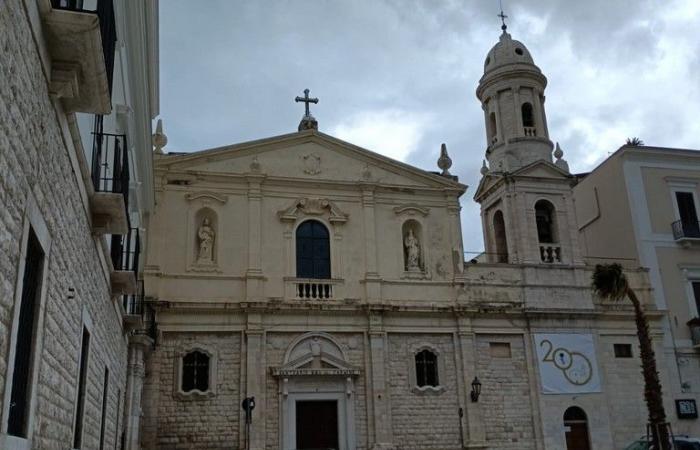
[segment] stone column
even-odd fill
[[[540,137],[548,138],[548,134],[546,128],[544,117],[544,112],[543,107],[540,101],[540,96],[539,92],[535,89],[533,89],[534,110],[535,116],[535,124],[538,132],[537,136]]]
[[[520,97],[520,87],[516,84],[512,84],[511,88],[513,95],[514,117],[515,121],[514,125],[515,127],[514,137],[524,136],[524,127],[522,117],[522,113]]]
[[[459,350],[461,354],[463,382],[465,387],[466,398],[464,400],[466,407],[464,413],[465,428],[466,434],[465,447],[469,449],[486,449],[485,433],[484,422],[481,409],[479,402],[471,402],[471,384],[474,378],[478,376],[476,350],[476,340],[471,325],[471,319],[462,316],[458,320],[458,334]]]
[[[260,300],[263,296],[263,285],[264,277],[262,272],[261,255],[261,231],[262,227],[261,220],[262,199],[261,186],[264,176],[247,174],[248,184],[248,263],[246,273],[246,300]]]
[[[375,204],[374,187],[369,185],[364,185],[362,192],[362,200],[364,225],[365,255],[365,281],[366,298],[368,302],[379,300],[380,296],[380,278],[378,272],[377,261],[376,238]]]
[[[380,450],[393,449],[393,439],[390,403],[386,383],[386,364],[385,357],[387,350],[387,335],[382,329],[382,318],[380,314],[371,313],[369,328],[370,362],[371,391],[374,423],[374,435],[371,450]]]
[[[140,450],[140,436],[141,404],[143,387],[145,376],[145,357],[152,347],[153,343],[152,339],[143,334],[134,334],[129,337],[129,341],[127,375],[127,381],[124,410],[125,414],[124,430],[125,434],[125,450]]]
[[[265,380],[266,376],[265,367],[264,342],[264,334],[261,324],[262,318],[260,314],[249,314],[247,329],[245,333],[246,344],[245,353],[246,376],[244,398],[254,396],[256,405],[253,414],[253,418],[250,430],[250,450],[265,450],[266,403],[265,388]],[[245,424],[242,420],[241,435],[245,434]],[[240,404],[235,407],[241,408]]]

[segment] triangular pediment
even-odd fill
[[[467,187],[450,178],[426,171],[376,153],[314,130],[306,131],[191,153],[164,156],[157,159],[156,168],[179,172],[188,172],[200,175],[243,174],[257,173],[274,178],[357,183],[362,182],[390,185],[433,188],[449,188],[464,192]]]
[[[571,174],[548,161],[540,160],[518,169],[513,172],[488,172],[482,177],[474,195],[474,199],[478,202],[489,192],[496,188],[508,179],[513,180],[530,178],[543,179],[551,181],[567,181],[573,179]]]
[[[532,177],[543,178],[566,179],[571,179],[571,174],[552,163],[544,160],[539,160],[521,168],[520,168],[510,174],[514,177]]]

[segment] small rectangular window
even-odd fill
[[[632,358],[633,356],[632,349],[632,345],[630,344],[614,344],[614,353],[616,358]]]
[[[416,383],[418,387],[429,386],[435,387],[439,386],[437,360],[437,355],[429,350],[423,350],[415,355],[416,373]]]
[[[20,308],[15,346],[14,367],[12,376],[10,408],[8,417],[7,430],[8,434],[21,437],[27,437],[27,429],[29,410],[30,405],[32,364],[35,347],[34,337],[41,293],[41,283],[44,261],[44,252],[33,230],[30,227],[25,252],[25,261],[21,297],[19,303]]]
[[[210,360],[209,356],[202,352],[198,351],[194,351],[184,355],[182,362],[182,384],[181,388],[183,392],[189,392],[195,390],[202,392],[206,392],[209,388],[209,370]]]
[[[79,449],[82,447],[82,436],[86,381],[89,355],[90,339],[90,335],[87,329],[84,326],[82,336],[80,360],[79,368],[78,391],[74,429],[74,442],[73,449]]]
[[[511,350],[510,343],[504,342],[490,342],[489,347],[491,356],[495,358],[511,358]]]
[[[109,370],[105,367],[103,386],[103,392],[102,405],[101,416],[100,439],[100,450],[104,449],[105,432],[106,418],[106,409],[108,400],[109,378]]]

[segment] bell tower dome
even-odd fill
[[[476,94],[481,103],[485,118],[487,143],[486,157],[492,170],[511,172],[539,160],[551,161],[552,143],[549,138],[544,105],[544,92],[547,82],[546,78],[535,64],[529,51],[522,43],[511,38],[504,25],[499,41],[488,53],[484,65],[484,74],[480,79]]]

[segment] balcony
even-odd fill
[[[285,278],[285,288],[286,298],[294,300],[326,300],[343,298],[342,293],[343,280],[335,279],[314,279],[292,278]]]
[[[540,243],[539,249],[540,253],[541,262],[546,263],[561,263],[561,248],[559,245],[549,244],[544,244]]]
[[[111,286],[112,294],[125,296],[134,295],[138,293],[136,280],[138,275],[140,250],[140,243],[139,230],[135,228],[131,228],[127,234],[123,236],[119,235],[113,235],[111,241],[111,247],[110,254],[114,270],[111,274]]]
[[[536,129],[536,127],[532,127],[526,126],[522,128],[524,129],[523,130],[524,136],[530,137],[534,137],[537,136]]]
[[[96,5],[95,10],[83,9],[84,0],[40,0],[40,6],[46,39],[48,53],[51,60],[50,91],[53,96],[61,99],[67,112],[80,112],[98,114],[109,114],[111,110],[111,95],[116,37],[116,31],[113,4],[112,0],[92,0]]]
[[[687,221],[679,220],[672,223],[672,229],[674,240],[681,243],[686,246],[690,245],[694,242],[700,243],[700,222],[696,221]]]
[[[91,176],[94,193],[90,201],[93,233],[97,235],[108,234],[126,234],[129,228],[128,223],[129,173],[129,162],[127,148],[126,136],[106,133],[101,133],[101,116],[96,116],[96,130],[93,134],[93,147],[91,167]]]
[[[122,296],[122,301],[125,313],[124,320],[124,327],[129,331],[143,328],[144,324],[145,300],[145,292],[143,280],[137,280],[136,291],[134,294],[126,294]]]

